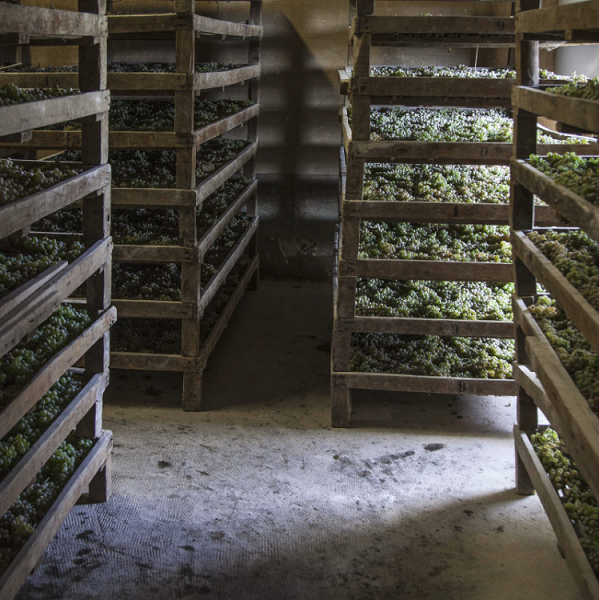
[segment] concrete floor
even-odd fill
[[[179,409],[180,382],[177,376],[114,371],[105,409],[105,423],[114,433],[114,494],[107,505],[76,506],[46,553],[44,562],[20,592],[19,600],[149,599],[364,600],[374,599],[465,600],[570,600],[578,597],[573,580],[557,551],[555,537],[536,497],[520,498],[514,493],[512,427],[515,411],[513,398],[465,398],[363,393],[357,396],[351,430],[332,430],[329,426],[328,376],[331,309],[330,284],[263,282],[258,293],[247,293],[212,358],[204,385],[206,413],[186,414]]]

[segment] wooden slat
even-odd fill
[[[257,151],[258,142],[253,142],[243,150],[233,159],[221,167],[211,175],[202,181],[196,186],[195,191],[197,195],[197,201],[198,205],[219,188],[231,177],[237,172],[251,159],[256,155]]]
[[[110,328],[116,320],[116,310],[111,308],[84,331],[80,335],[52,357],[21,390],[15,398],[5,407],[0,412],[0,437],[4,437],[69,368],[75,364]]]
[[[259,222],[259,217],[255,216],[251,220],[250,224],[231,250],[217,271],[206,285],[201,295],[198,307],[198,313],[201,318],[208,304],[214,297],[240,258],[247,248],[252,238],[255,234],[258,228]]]
[[[120,318],[146,318],[169,319],[177,319],[190,318],[194,317],[196,313],[195,306],[189,303],[170,301],[144,300],[120,299],[113,299],[113,304],[116,309]]]
[[[502,380],[421,376],[408,375],[379,374],[351,372],[347,373],[333,373],[333,380],[354,389],[364,389],[393,391],[452,394],[467,394],[481,396],[494,395],[505,396],[514,396],[517,392],[517,384],[512,380]]]
[[[213,72],[197,73],[193,75],[193,89],[197,91],[209,89],[219,88],[240,83],[252,79],[260,77],[261,73],[261,64],[254,64],[225,71]]]
[[[112,249],[112,240],[109,238],[98,242],[64,269],[0,321],[0,356],[2,356],[22,340],[25,336],[33,331],[57,309],[63,301],[67,298],[81,285],[109,261]]]
[[[184,357],[180,355],[154,354],[123,352],[111,352],[110,356],[111,362],[111,369],[117,369],[155,371],[196,372],[196,358],[190,357]]]
[[[108,383],[108,376],[101,374],[97,374],[85,385],[81,391],[58,416],[41,436],[30,448],[27,452],[0,482],[0,514],[5,514],[16,500],[21,492],[29,485],[37,473],[71,432],[92,406],[101,397]]]
[[[175,13],[167,13],[169,14],[119,15],[108,15],[107,18],[109,35],[134,33],[173,32],[179,30],[189,30],[193,28],[192,15],[179,15]]]
[[[247,121],[258,116],[260,109],[260,105],[256,104],[242,110],[235,114],[228,116],[194,131],[193,135],[194,143],[199,146],[202,143],[224,134],[240,126]]]
[[[262,38],[263,32],[262,26],[254,25],[250,25],[243,23],[237,23],[219,20],[199,15],[193,15],[193,27],[196,32],[225,36],[249,38]]]
[[[107,78],[108,86],[111,91],[157,91],[168,92],[188,90],[193,87],[192,80],[188,74],[182,73],[167,73],[139,72],[123,73],[107,72]]]
[[[112,208],[174,208],[180,206],[196,206],[197,200],[197,193],[193,190],[164,189],[148,188],[123,188],[113,187],[111,191]]]
[[[91,193],[110,185],[110,165],[100,165],[34,194],[0,207],[0,237],[6,237],[63,208]],[[15,161],[15,165],[20,165],[19,161]],[[48,163],[40,163],[47,167]]]
[[[598,0],[586,1],[584,5],[579,3],[543,8],[539,10],[520,12],[516,15],[516,33],[524,33],[564,32],[568,30],[578,30],[583,31],[599,29],[599,4]]]
[[[109,459],[112,446],[112,435],[110,431],[105,431],[71,477],[36,529],[0,579],[0,600],[12,600],[26,579],[39,563],[46,548],[79,498],[85,491],[93,478]]]
[[[342,206],[344,216],[358,216],[368,220],[397,221],[420,223],[452,223],[509,225],[509,204],[492,204],[417,202],[358,201],[344,200]],[[564,225],[564,221],[560,219],[552,208],[545,206],[538,206],[535,211],[536,225],[542,227],[547,227]]]
[[[523,160],[512,159],[511,163],[512,175],[513,180],[520,183],[550,205],[573,225],[580,227],[594,239],[599,241],[599,206],[594,205],[567,188],[558,184],[550,177],[544,174]]]
[[[68,265],[68,261],[60,261],[55,265],[50,267],[43,272],[12,291],[0,301],[0,322],[21,304],[26,301],[29,297],[52,279]]]
[[[88,36],[97,37],[106,35],[107,29],[105,18],[91,13],[26,6],[1,2],[0,7],[0,34],[11,33],[54,36]]]
[[[77,120],[92,115],[109,111],[110,95],[108,91],[96,91],[67,96],[0,107],[0,135],[7,135],[29,130],[38,129],[66,121]],[[0,3],[1,7],[6,3]]]
[[[372,34],[372,43],[373,47],[396,47],[433,48],[445,47],[452,48],[496,48],[513,47],[515,44],[514,35],[470,34],[463,34],[461,38],[441,33],[431,35],[424,33],[422,34]]]
[[[354,276],[368,278],[394,279],[407,280],[412,279],[442,281],[470,281],[509,282],[513,280],[513,264],[497,263],[463,262],[423,260],[399,260],[370,259],[366,260],[357,260],[354,264],[344,260],[340,260],[340,276]]]
[[[537,115],[542,115],[549,119],[575,127],[581,130],[595,133],[599,132],[599,101],[560,95],[528,87],[515,86],[512,92],[512,105]]]
[[[548,290],[568,316],[595,350],[599,353],[599,314],[582,295],[536,246],[521,232],[512,231],[511,236],[514,254],[520,258],[533,274]]]
[[[255,180],[245,188],[221,215],[218,220],[211,228],[207,230],[199,241],[197,250],[200,261],[208,250],[240,211],[247,202],[256,192],[258,184],[257,180]]]
[[[517,452],[521,459],[531,480],[559,541],[559,545],[564,555],[582,598],[586,600],[597,600],[599,596],[599,583],[580,543],[573,526],[558,495],[534,450],[532,445],[526,434],[520,432],[519,428],[515,425],[514,434]]]
[[[256,255],[246,270],[242,278],[227,303],[200,349],[200,354],[198,359],[200,367],[204,368],[209,357],[223,332],[226,328],[233,313],[245,291],[252,277],[259,267],[259,255]]]
[[[475,321],[452,319],[381,317],[374,317],[359,316],[351,318],[339,318],[338,323],[339,331],[362,332],[375,332],[414,335],[429,335],[461,337],[479,337],[512,338],[514,333],[513,323],[498,321]]]
[[[0,71],[0,85],[5,85],[11,83],[21,88],[52,88],[56,87],[77,89],[79,80],[78,73],[68,72],[4,72]]]
[[[511,17],[476,16],[383,16],[373,15],[362,17],[355,17],[353,27],[356,35],[365,34],[464,34],[489,35],[506,35],[515,33],[515,20]]]
[[[514,379],[533,400],[535,404],[543,413],[555,429],[559,430],[559,421],[554,408],[536,374],[525,365],[514,363]]]
[[[160,245],[150,246],[126,245],[115,245],[113,251],[113,262],[152,263],[174,263],[193,262],[196,258],[196,251],[192,248],[177,246],[164,246]]]

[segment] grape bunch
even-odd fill
[[[408,375],[477,378],[490,379],[508,379],[512,377],[512,363],[514,359],[514,340],[485,338],[469,338],[373,333],[352,333],[350,371],[370,373],[387,373]]]
[[[108,72],[125,73],[135,73],[139,72],[152,73],[176,73],[176,63],[155,62],[145,63],[113,62],[108,62]],[[78,73],[78,66],[74,65],[66,66],[29,66],[21,64],[17,65],[7,65],[3,72],[55,73],[62,72]],[[234,69],[246,66],[242,64],[230,63],[207,62],[207,63],[196,63],[196,73],[228,71]]]
[[[533,231],[526,235],[595,309],[599,311],[599,243],[593,240],[580,230],[549,230],[543,231]]]
[[[0,207],[34,194],[75,176],[83,172],[83,169],[75,169],[56,162],[50,162],[44,165],[33,167],[25,167],[9,159],[0,159]]]
[[[181,320],[165,319],[130,319],[124,318],[118,320],[111,332],[111,348],[115,352],[152,353],[161,354],[181,354],[181,332],[182,324]],[[200,331],[200,343],[204,342],[217,321],[251,261],[251,257],[247,252],[239,260],[207,307],[201,320]]]
[[[458,282],[442,281],[358,279],[356,291],[356,315],[364,316],[455,319],[476,320],[511,321],[513,317],[512,310],[512,295],[514,288],[512,283],[498,284],[491,284],[480,282]]]
[[[585,78],[581,79],[584,85],[580,85],[581,81],[578,77],[563,86],[547,88],[545,91],[559,95],[571,97],[581,98],[589,100],[599,100],[599,78],[594,78],[587,80]]]
[[[546,296],[542,296],[528,309],[534,318],[583,397],[588,401],[593,411],[599,416],[599,356],[586,339],[564,313],[556,308],[555,301]]]
[[[366,164],[364,180],[364,199],[371,201],[472,203],[505,204],[509,203],[510,180],[509,168],[502,166],[428,165],[387,164]]]
[[[25,340],[21,342],[10,351],[0,358],[0,408],[5,407],[18,393],[21,389],[43,366],[48,359],[82,333],[91,323],[91,319],[85,310],[77,309],[68,304],[63,304]]]
[[[361,226],[359,252],[359,259],[397,259],[451,261],[466,261],[507,263],[511,262],[511,245],[509,241],[509,227],[505,226],[426,224],[419,224],[363,221]]]
[[[30,89],[20,88],[10,83],[0,87],[0,106],[7,106],[36,101],[44,100],[78,94],[78,90],[58,88],[38,88]]]
[[[24,416],[0,442],[0,480],[6,476],[12,468],[41,436],[42,434],[66,407],[79,393],[83,387],[83,378],[79,375],[67,371],[54,385],[36,404],[33,412]]]
[[[7,63],[2,71],[7,72],[32,73],[49,73],[68,72],[73,73],[78,72],[78,66],[50,66],[42,67],[38,64],[37,66],[20,64],[10,65]]]
[[[516,79],[516,71],[511,69],[501,68],[486,68],[482,67],[476,68],[463,65],[453,67],[429,66],[416,66],[412,67],[402,66],[379,66],[371,68],[371,76],[376,77],[438,77],[442,78],[479,79]],[[565,79],[550,71],[539,69],[539,77],[542,79]]]
[[[582,546],[595,574],[599,577],[599,505],[586,481],[567,452],[557,433],[548,427],[542,432],[535,433],[530,437],[533,447],[564,507],[569,518],[574,524]]]
[[[37,474],[33,483],[21,493],[19,497],[6,513],[0,519],[0,576],[4,573],[40,523],[66,484],[93,446],[93,441],[71,433]]]
[[[413,110],[401,107],[371,108],[370,119],[371,139],[381,141],[389,140],[406,141],[451,142],[512,142],[513,128],[513,119],[505,109],[428,108]],[[574,137],[559,140],[539,130],[537,138],[540,143],[589,143],[587,138]],[[348,113],[351,121],[351,108]]]
[[[76,242],[65,243],[51,238],[42,238],[34,236],[19,238],[11,238],[0,241],[0,299],[5,296],[14,289],[40,274],[64,259],[70,262],[79,256],[84,250],[83,244]]]
[[[545,157],[530,155],[530,165],[553,179],[556,183],[569,189],[594,205],[599,206],[599,159],[582,157],[570,152],[563,154],[550,153]]]

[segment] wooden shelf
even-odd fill
[[[70,511],[91,483],[100,470],[110,468],[110,456],[112,448],[112,433],[106,430],[98,439],[91,450],[73,474],[50,509],[27,542],[0,579],[0,600],[12,600],[17,593],[20,587],[41,560],[44,552]]]
[[[598,353],[599,353],[599,314],[582,295],[536,246],[529,240],[524,232],[512,231],[511,237],[514,256],[518,257],[528,268],[537,279],[544,285],[566,314]]]
[[[79,119],[108,111],[110,102],[110,93],[106,91],[96,91],[13,105],[0,107],[0,135],[4,136],[45,127],[72,120]],[[6,5],[6,3],[0,3],[0,7]]]
[[[572,225],[579,227],[595,240],[599,241],[599,206],[594,205],[567,188],[558,184],[550,177],[544,174],[525,161],[519,160],[513,158],[511,162],[512,179],[521,184],[552,207]]]
[[[536,454],[532,445],[527,435],[515,425],[514,432],[517,453],[522,461],[531,480],[557,537],[561,549],[574,578],[582,598],[586,600],[597,600],[599,596],[599,583],[585,554],[574,528],[556,491]]]
[[[110,165],[100,165],[93,167],[85,167],[83,172],[37,193],[15,201],[0,207],[0,237],[6,237],[29,226],[38,220],[72,204],[76,201],[96,191],[110,186]],[[29,161],[13,160],[14,164],[26,168],[34,168],[38,166],[49,167],[48,163],[41,161]]]

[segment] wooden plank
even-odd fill
[[[110,356],[111,364],[111,369],[140,370],[149,371],[192,372],[196,372],[196,358],[192,357],[184,357],[180,355],[154,354],[123,352],[111,352]]]
[[[143,246],[135,245],[115,245],[113,251],[112,257],[114,262],[151,263],[174,263],[193,262],[197,260],[197,252],[192,248],[177,246],[165,246],[159,245],[151,246],[147,245]]]
[[[550,177],[544,174],[525,161],[512,159],[511,163],[512,179],[524,186],[531,192],[546,202],[573,225],[580,227],[594,239],[599,241],[599,206],[594,205],[567,188],[558,184]]]
[[[52,279],[68,265],[68,261],[60,261],[55,265],[50,267],[37,276],[29,280],[22,285],[15,289],[3,298],[0,302],[0,323],[11,312],[24,302],[33,294]]]
[[[121,188],[113,187],[111,192],[112,198],[112,208],[158,208],[195,207],[197,202],[197,193],[193,190],[164,189],[150,188]]]
[[[194,131],[193,136],[194,144],[199,145],[207,141],[224,134],[242,125],[247,121],[258,116],[260,112],[260,105],[256,104],[242,110],[235,114],[228,116]]]
[[[251,197],[255,194],[258,186],[256,179],[245,188],[221,215],[216,223],[206,231],[202,237],[198,242],[197,252],[200,260],[202,260],[205,254],[234,218],[246,204]]]
[[[577,328],[598,353],[599,351],[599,314],[583,296],[551,262],[527,237],[523,232],[512,231],[511,236],[514,255],[519,257],[539,281],[544,285]]]
[[[97,374],[85,385],[81,391],[58,416],[41,436],[30,448],[27,452],[0,482],[0,514],[5,514],[25,488],[30,485],[37,473],[76,426],[102,395],[108,383],[108,379],[106,375]]]
[[[393,16],[386,15],[381,16],[374,16],[355,17],[353,27],[356,35],[366,34],[457,34],[496,35],[506,35],[515,33],[515,19],[511,17],[481,16]]]
[[[26,6],[1,2],[0,7],[0,34],[15,33],[32,35],[65,36],[89,36],[94,37],[105,36],[107,32],[106,18],[94,14],[83,12]]]
[[[538,89],[520,86],[515,86],[512,91],[512,102],[514,106],[536,115],[542,115],[546,118],[566,124],[584,131],[595,133],[599,132],[599,101],[571,97],[548,92]]]
[[[343,216],[352,216],[370,220],[413,222],[418,223],[452,223],[509,225],[509,204],[488,204],[428,202],[357,201],[343,200]],[[551,207],[544,206],[537,206],[535,212],[535,222],[537,226],[544,227],[560,226],[566,224]]]
[[[527,435],[523,433],[515,425],[514,434],[517,452],[525,467],[554,530],[558,539],[559,546],[568,564],[582,598],[586,600],[596,600],[599,596],[599,583],[581,545],[574,528],[559,497],[541,463]]]
[[[0,207],[0,237],[6,237],[63,208],[91,193],[110,185],[110,165],[100,165],[34,194]],[[19,165],[19,161],[15,161],[15,165]],[[42,163],[46,168],[48,163]]]
[[[237,84],[249,80],[261,77],[261,64],[254,64],[225,71],[213,72],[197,73],[193,75],[193,90],[198,91],[224,87]]]
[[[527,353],[531,360],[532,366],[553,406],[559,420],[561,436],[578,467],[595,495],[599,489],[599,419],[592,411],[587,400],[581,394],[557,356],[546,340],[538,340],[531,336],[526,339]]]
[[[93,323],[79,336],[52,357],[21,390],[17,396],[6,406],[0,412],[0,437],[4,437],[16,424],[39,400],[69,368],[75,364],[110,328],[116,320],[116,310],[112,308]]]
[[[139,72],[123,73],[107,72],[107,78],[108,86],[111,91],[157,91],[168,92],[188,90],[193,88],[193,80],[187,73],[153,73]]]
[[[100,240],[43,286],[39,290],[18,306],[0,321],[0,356],[2,356],[36,328],[54,312],[66,298],[70,296],[77,288],[109,262],[112,249],[112,239]]]
[[[233,159],[221,167],[211,175],[202,181],[196,186],[195,191],[197,195],[197,204],[198,206],[209,196],[219,188],[231,177],[237,172],[251,159],[255,156],[257,152],[258,142],[254,142],[248,146]]]
[[[168,319],[174,319],[193,318],[196,313],[195,307],[192,303],[169,301],[122,299],[114,299],[112,302],[117,311],[120,318],[145,318]]]
[[[528,310],[527,306],[523,299],[513,296],[513,303],[514,321],[522,328],[525,335],[535,337],[538,339],[546,341],[543,333],[536,321]]]
[[[207,306],[214,297],[248,246],[252,238],[256,234],[259,223],[259,217],[255,216],[251,220],[250,224],[231,250],[217,271],[206,285],[202,292],[198,307],[198,315],[202,317]]]
[[[192,15],[179,15],[175,13],[167,13],[169,14],[119,15],[108,15],[107,18],[109,35],[139,33],[153,33],[174,32],[178,30],[191,30],[193,27]]]
[[[461,37],[453,36],[440,33],[431,35],[425,33],[421,34],[372,34],[372,43],[373,47],[403,47],[426,48],[438,48],[442,47],[453,48],[502,48],[515,46],[514,35],[469,34],[465,34]]]
[[[193,29],[198,33],[219,35],[224,36],[248,38],[262,38],[263,34],[263,30],[262,26],[224,21],[219,20],[199,15],[193,15]]]
[[[340,275],[373,278],[406,280],[465,281],[509,282],[513,280],[513,265],[504,263],[461,262],[424,260],[396,260],[376,259],[358,260],[354,263],[341,259],[340,264]]]
[[[333,374],[339,381],[351,388],[361,389],[429,393],[456,394],[466,394],[480,396],[494,395],[501,396],[514,396],[517,392],[517,384],[512,380],[501,380],[423,376],[349,372]]]
[[[66,121],[81,119],[88,116],[108,111],[110,102],[110,93],[106,91],[94,91],[85,93],[0,107],[0,135],[7,135],[29,130],[38,129]],[[6,4],[0,2],[0,7]]]
[[[599,29],[599,3],[595,0],[580,4],[572,4],[556,6],[532,11],[521,12],[516,15],[516,33],[524,33],[564,32],[568,30],[592,31]]]
[[[514,363],[514,379],[534,401],[535,405],[540,409],[552,425],[559,431],[559,420],[553,406],[536,374],[525,365]]]
[[[200,349],[199,362],[200,368],[204,368],[209,357],[228,324],[233,313],[245,291],[252,277],[257,271],[259,267],[259,255],[255,255],[251,263],[246,270],[242,278],[227,303]]]
[[[2,86],[11,83],[21,88],[51,88],[58,87],[67,89],[70,88],[77,89],[79,78],[78,73],[68,72],[0,72],[0,85]]]
[[[414,335],[429,335],[463,337],[479,337],[512,338],[514,334],[513,322],[491,321],[474,321],[453,319],[378,317],[357,316],[352,318],[340,318],[338,322],[339,331],[362,332],[375,332]]]
[[[0,600],[12,600],[25,580],[40,562],[46,548],[77,501],[89,485],[92,479],[107,462],[112,448],[112,435],[110,431],[105,431],[71,477],[36,529],[0,579]]]

